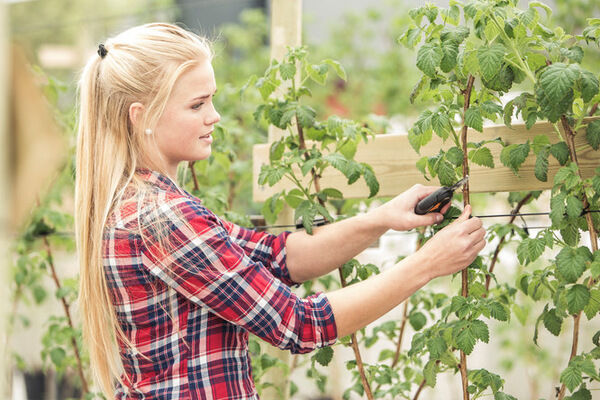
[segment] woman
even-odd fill
[[[286,232],[278,236],[250,231],[218,218],[197,199],[177,186],[175,178],[179,162],[205,159],[211,154],[212,130],[220,118],[211,101],[217,89],[211,63],[212,53],[207,41],[179,27],[160,23],[134,27],[105,42],[84,68],[79,86],[80,104],[77,150],[76,204],[76,235],[81,268],[80,302],[84,335],[96,379],[107,398],[184,399],[258,399],[252,380],[247,348],[248,331],[280,348],[300,353],[329,345],[380,317],[436,276],[454,273],[469,265],[484,245],[484,232],[480,220],[469,217],[471,207],[466,207],[460,218],[436,234],[420,250],[380,274],[350,287],[299,299],[289,286],[329,273],[366,248],[388,229],[405,230],[441,221],[441,213],[420,216],[413,213],[416,202],[438,188],[417,185],[369,213],[316,229],[312,236],[302,232]]]

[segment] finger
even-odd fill
[[[470,205],[466,205],[463,210],[462,214],[453,222],[456,223],[460,223],[468,220],[471,215],[471,207]]]
[[[451,206],[451,202],[448,202],[440,211],[441,214],[445,214],[450,207]]]
[[[433,193],[441,187],[438,186],[419,186],[417,189],[417,194],[418,200],[421,200],[429,195]]]
[[[482,219],[476,218],[478,217],[474,217],[472,218],[465,220],[467,221],[462,222],[461,226],[464,232],[468,234],[473,234],[480,229],[482,229],[483,224],[481,220]]]

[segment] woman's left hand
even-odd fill
[[[381,206],[371,211],[372,217],[377,219],[380,224],[388,229],[399,230],[409,230],[421,226],[428,226],[443,221],[443,215],[451,205],[448,204],[442,208],[441,212],[437,212],[420,215],[415,214],[414,209],[416,205],[419,201],[440,188],[439,186],[424,186],[420,184],[416,184],[407,190]]]

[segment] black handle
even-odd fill
[[[452,198],[454,192],[455,191],[448,187],[442,187],[434,192],[423,199],[416,205],[414,210],[415,214],[422,215],[426,214],[430,212],[439,212],[445,205],[449,203]]]

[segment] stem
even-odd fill
[[[391,366],[392,370],[397,364],[399,360],[403,338],[404,333],[406,324],[408,317],[408,308],[409,298],[404,303],[403,314],[402,319],[398,341],[394,358]],[[422,247],[423,243],[423,239],[422,235],[425,229],[422,227],[418,228],[419,236],[417,240],[416,249],[415,251],[417,251]]]
[[[403,313],[402,318],[399,336],[397,344],[396,351],[391,367],[392,368],[394,368],[397,364],[399,360],[403,338],[404,330],[405,332],[405,326],[407,321],[408,311],[408,306],[409,300],[407,299],[404,303]]]
[[[368,380],[367,380],[362,359],[358,345],[356,333],[351,333],[351,346],[354,353],[362,384],[368,399],[372,400],[374,399]],[[296,116],[296,122],[299,138],[299,148],[305,151],[306,147],[302,128]],[[320,187],[319,176],[316,172],[314,166],[311,170],[316,192],[320,192]],[[347,285],[342,272],[341,266],[338,270],[342,287],[346,287]],[[318,199],[319,203],[324,207],[325,207],[324,201]],[[305,158],[308,159],[308,154],[305,153]]]
[[[195,172],[194,165],[195,161],[189,161],[189,163],[188,164],[191,171],[192,179],[193,177],[194,189],[195,191],[199,191],[199,186],[197,177]]]
[[[299,357],[298,355],[292,355],[292,363],[290,367],[290,370],[285,382],[284,389],[284,400],[290,399],[289,398],[290,391],[291,385],[291,375],[294,370],[297,366]]]
[[[73,335],[71,338],[71,344],[73,348],[77,364],[78,373],[82,384],[82,399],[89,391],[87,381],[84,374],[83,365],[76,340]],[[57,275],[50,246],[47,237],[43,237],[44,246],[48,256],[47,257],[48,263],[50,267],[52,278],[58,290],[60,290],[62,286],[60,281]],[[62,304],[69,326],[74,333],[75,329],[69,308],[69,305],[64,296],[61,299]]]
[[[467,136],[468,128],[464,116],[469,108],[474,79],[473,75],[469,75],[467,87],[464,93],[464,104],[463,123],[461,135],[461,139],[463,155],[463,162],[462,167],[463,177],[467,176],[469,173],[467,146]],[[469,394],[467,390],[468,385],[467,368],[467,361],[465,353],[460,349],[460,369],[463,393],[463,400],[469,400]],[[469,289],[468,284],[468,268],[466,268],[461,271],[462,286],[460,294],[464,297],[468,297],[468,293]],[[466,206],[470,203],[469,188],[469,182],[467,181],[463,187],[463,196],[464,206]]]
[[[426,381],[424,378],[418,388],[417,393],[416,391],[414,398],[413,396],[413,400],[417,400],[420,394],[426,383]]]
[[[517,59],[523,72],[530,78],[533,83],[535,83],[535,77],[528,66],[523,62],[523,59],[515,45],[513,40],[510,39],[504,30],[496,20],[494,15],[490,14],[490,18],[503,37],[504,41],[509,44]]]
[[[598,109],[599,105],[599,103],[595,103],[592,107],[589,113],[589,116],[594,116],[594,115]]]
[[[366,377],[365,371],[357,340],[356,333],[351,333],[351,346],[355,356],[362,384],[368,399],[373,400],[374,398],[368,381]],[[346,287],[347,285],[342,273],[342,268],[338,268],[338,270],[342,287]]]
[[[494,252],[490,266],[489,272],[486,276],[486,281],[485,283],[486,295],[483,296],[486,297],[489,290],[489,286],[491,281],[491,276],[498,258],[499,253],[506,239],[506,234],[500,240]],[[530,191],[521,201],[519,201],[515,208],[511,212],[511,214],[515,214],[509,219],[509,224],[513,223],[522,206],[529,201],[533,194]]]
[[[574,142],[574,138],[575,134],[571,128],[564,114],[561,118],[561,122],[565,131],[566,140],[572,161],[579,167],[576,150]],[[569,362],[576,356],[577,352],[578,340],[581,311],[573,316],[574,320],[572,346]],[[585,216],[592,249],[592,253],[598,250],[598,243],[597,233],[593,224],[591,213],[586,213]],[[565,394],[566,386],[562,383],[558,396],[558,400],[562,400]],[[589,207],[589,202],[586,193],[582,192],[584,210]],[[595,283],[593,279],[588,280],[588,288],[592,286]],[[578,167],[578,174],[581,179],[581,173]]]

